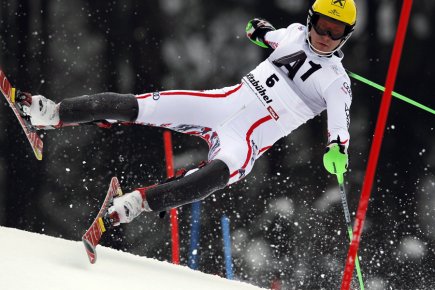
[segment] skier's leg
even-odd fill
[[[234,115],[241,111],[247,102],[252,99],[244,95],[243,86],[240,84],[233,86],[219,89],[202,91],[174,90],[149,93],[136,96],[139,104],[139,110],[136,122],[167,128],[184,133],[200,130],[205,128],[214,130],[227,121]]]
[[[242,108],[248,99],[239,95],[242,85],[239,85],[220,89],[203,91],[166,91],[150,93],[140,95],[109,93],[102,93],[65,99],[58,104],[42,96],[34,96],[29,98],[29,94],[19,93],[16,100],[23,105],[23,112],[30,116],[31,121],[34,126],[53,126],[58,127],[69,124],[86,123],[105,120],[134,122],[168,127],[175,130],[186,125],[193,125],[211,128],[219,125]]]
[[[133,94],[103,93],[98,93],[100,94],[88,95],[63,100],[59,105],[59,116],[61,121],[65,123],[82,123],[91,122],[99,120],[108,120],[129,121],[127,122],[135,121],[138,115],[138,102]]]
[[[204,199],[212,193],[227,186],[230,174],[228,167],[222,160],[214,160],[202,167],[188,172],[185,175],[168,182],[144,188],[139,188],[130,193],[115,199],[113,206],[109,208],[109,214],[114,225],[121,223],[127,223],[131,221],[143,211],[154,211],[158,212],[181,206],[196,201]]]
[[[213,145],[210,149],[209,155],[210,163],[189,175],[188,173],[182,178],[166,183],[144,188],[140,188],[122,197],[115,199],[111,212],[116,224],[129,222],[144,211],[161,211],[203,199],[215,191],[244,178],[252,169],[257,157],[264,150],[263,143],[264,132],[271,131],[272,118],[254,106],[246,108],[249,114],[237,116],[229,123],[213,134]],[[280,137],[279,129],[276,133],[276,138]]]
[[[30,116],[32,125],[37,126],[60,126],[63,124],[69,124],[86,123],[95,121],[106,120],[133,121],[137,118],[139,109],[137,100],[133,94],[103,93],[82,96],[63,100],[58,104],[42,96],[38,95],[34,96],[29,100],[28,96],[24,94],[18,94],[18,99],[23,105],[23,111]]]

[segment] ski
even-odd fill
[[[17,118],[31,146],[35,155],[38,160],[42,160],[43,143],[41,139],[31,126],[29,122],[22,117],[16,105],[15,100],[16,89],[12,87],[12,86],[6,77],[5,73],[0,69],[0,90]]]
[[[96,247],[99,243],[102,236],[106,231],[106,227],[104,223],[103,218],[106,212],[109,205],[115,196],[122,196],[122,191],[117,178],[113,177],[110,184],[109,188],[103,203],[98,214],[93,222],[86,232],[82,237],[82,240],[84,244],[87,255],[91,264],[95,263],[97,258]]]

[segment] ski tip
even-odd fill
[[[94,246],[84,237],[82,237],[82,240],[84,244],[89,260],[91,264],[94,264],[96,262],[97,258],[96,250]]]
[[[113,178],[112,176],[111,183],[111,184],[119,186],[119,182],[116,176],[114,176]]]

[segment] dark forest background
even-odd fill
[[[65,98],[105,91],[137,94],[164,89],[211,89],[235,84],[271,52],[252,44],[245,36],[245,24],[254,17],[267,18],[277,29],[295,22],[305,23],[311,1],[295,0],[252,1],[147,0],[76,1],[58,0],[2,0],[0,7],[0,65],[13,85],[23,90],[44,95],[58,102]],[[202,201],[202,226],[199,271],[225,276],[220,224],[220,218],[224,213],[230,217],[236,279],[267,288],[276,280],[281,281],[281,289],[337,289],[340,285],[348,244],[343,212],[335,179],[324,171],[322,160],[326,139],[326,119],[324,115],[312,120],[279,142],[256,162],[253,172],[240,182]],[[96,213],[112,176],[118,176],[126,192],[138,186],[150,185],[165,178],[162,130],[140,126],[116,126],[110,129],[87,126],[44,132],[44,161],[35,159],[19,126],[6,102],[1,101],[0,109],[0,225],[78,241]],[[435,289],[435,116],[397,99],[393,99],[360,249],[362,270],[368,289]],[[402,0],[358,0],[358,27],[345,48],[344,67],[384,85]],[[395,90],[432,108],[435,104],[433,91],[435,38],[435,1],[419,0],[414,3]],[[350,169],[345,178],[351,212],[356,211],[382,92],[354,80],[351,119]],[[169,218],[160,219],[157,214],[147,214],[115,230],[102,241],[104,245],[160,260],[171,260]],[[206,158],[207,146],[202,140],[174,133],[173,138],[176,168],[191,166]],[[179,209],[182,265],[187,265],[190,231],[190,205]]]

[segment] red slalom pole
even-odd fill
[[[172,264],[180,264],[179,238],[178,223],[178,218],[177,209],[170,209],[171,232],[172,242]],[[170,178],[174,177],[173,153],[172,148],[172,140],[170,131],[165,130],[163,134],[165,154],[166,163],[166,167],[167,177]]]
[[[349,290],[354,268],[355,259],[358,249],[370,197],[382,142],[388,114],[392,97],[392,93],[396,79],[398,69],[410,15],[412,4],[412,0],[404,0],[394,44],[384,92],[381,104],[372,144],[361,195],[357,212],[354,228],[352,241],[348,253],[341,288],[341,290]]]

